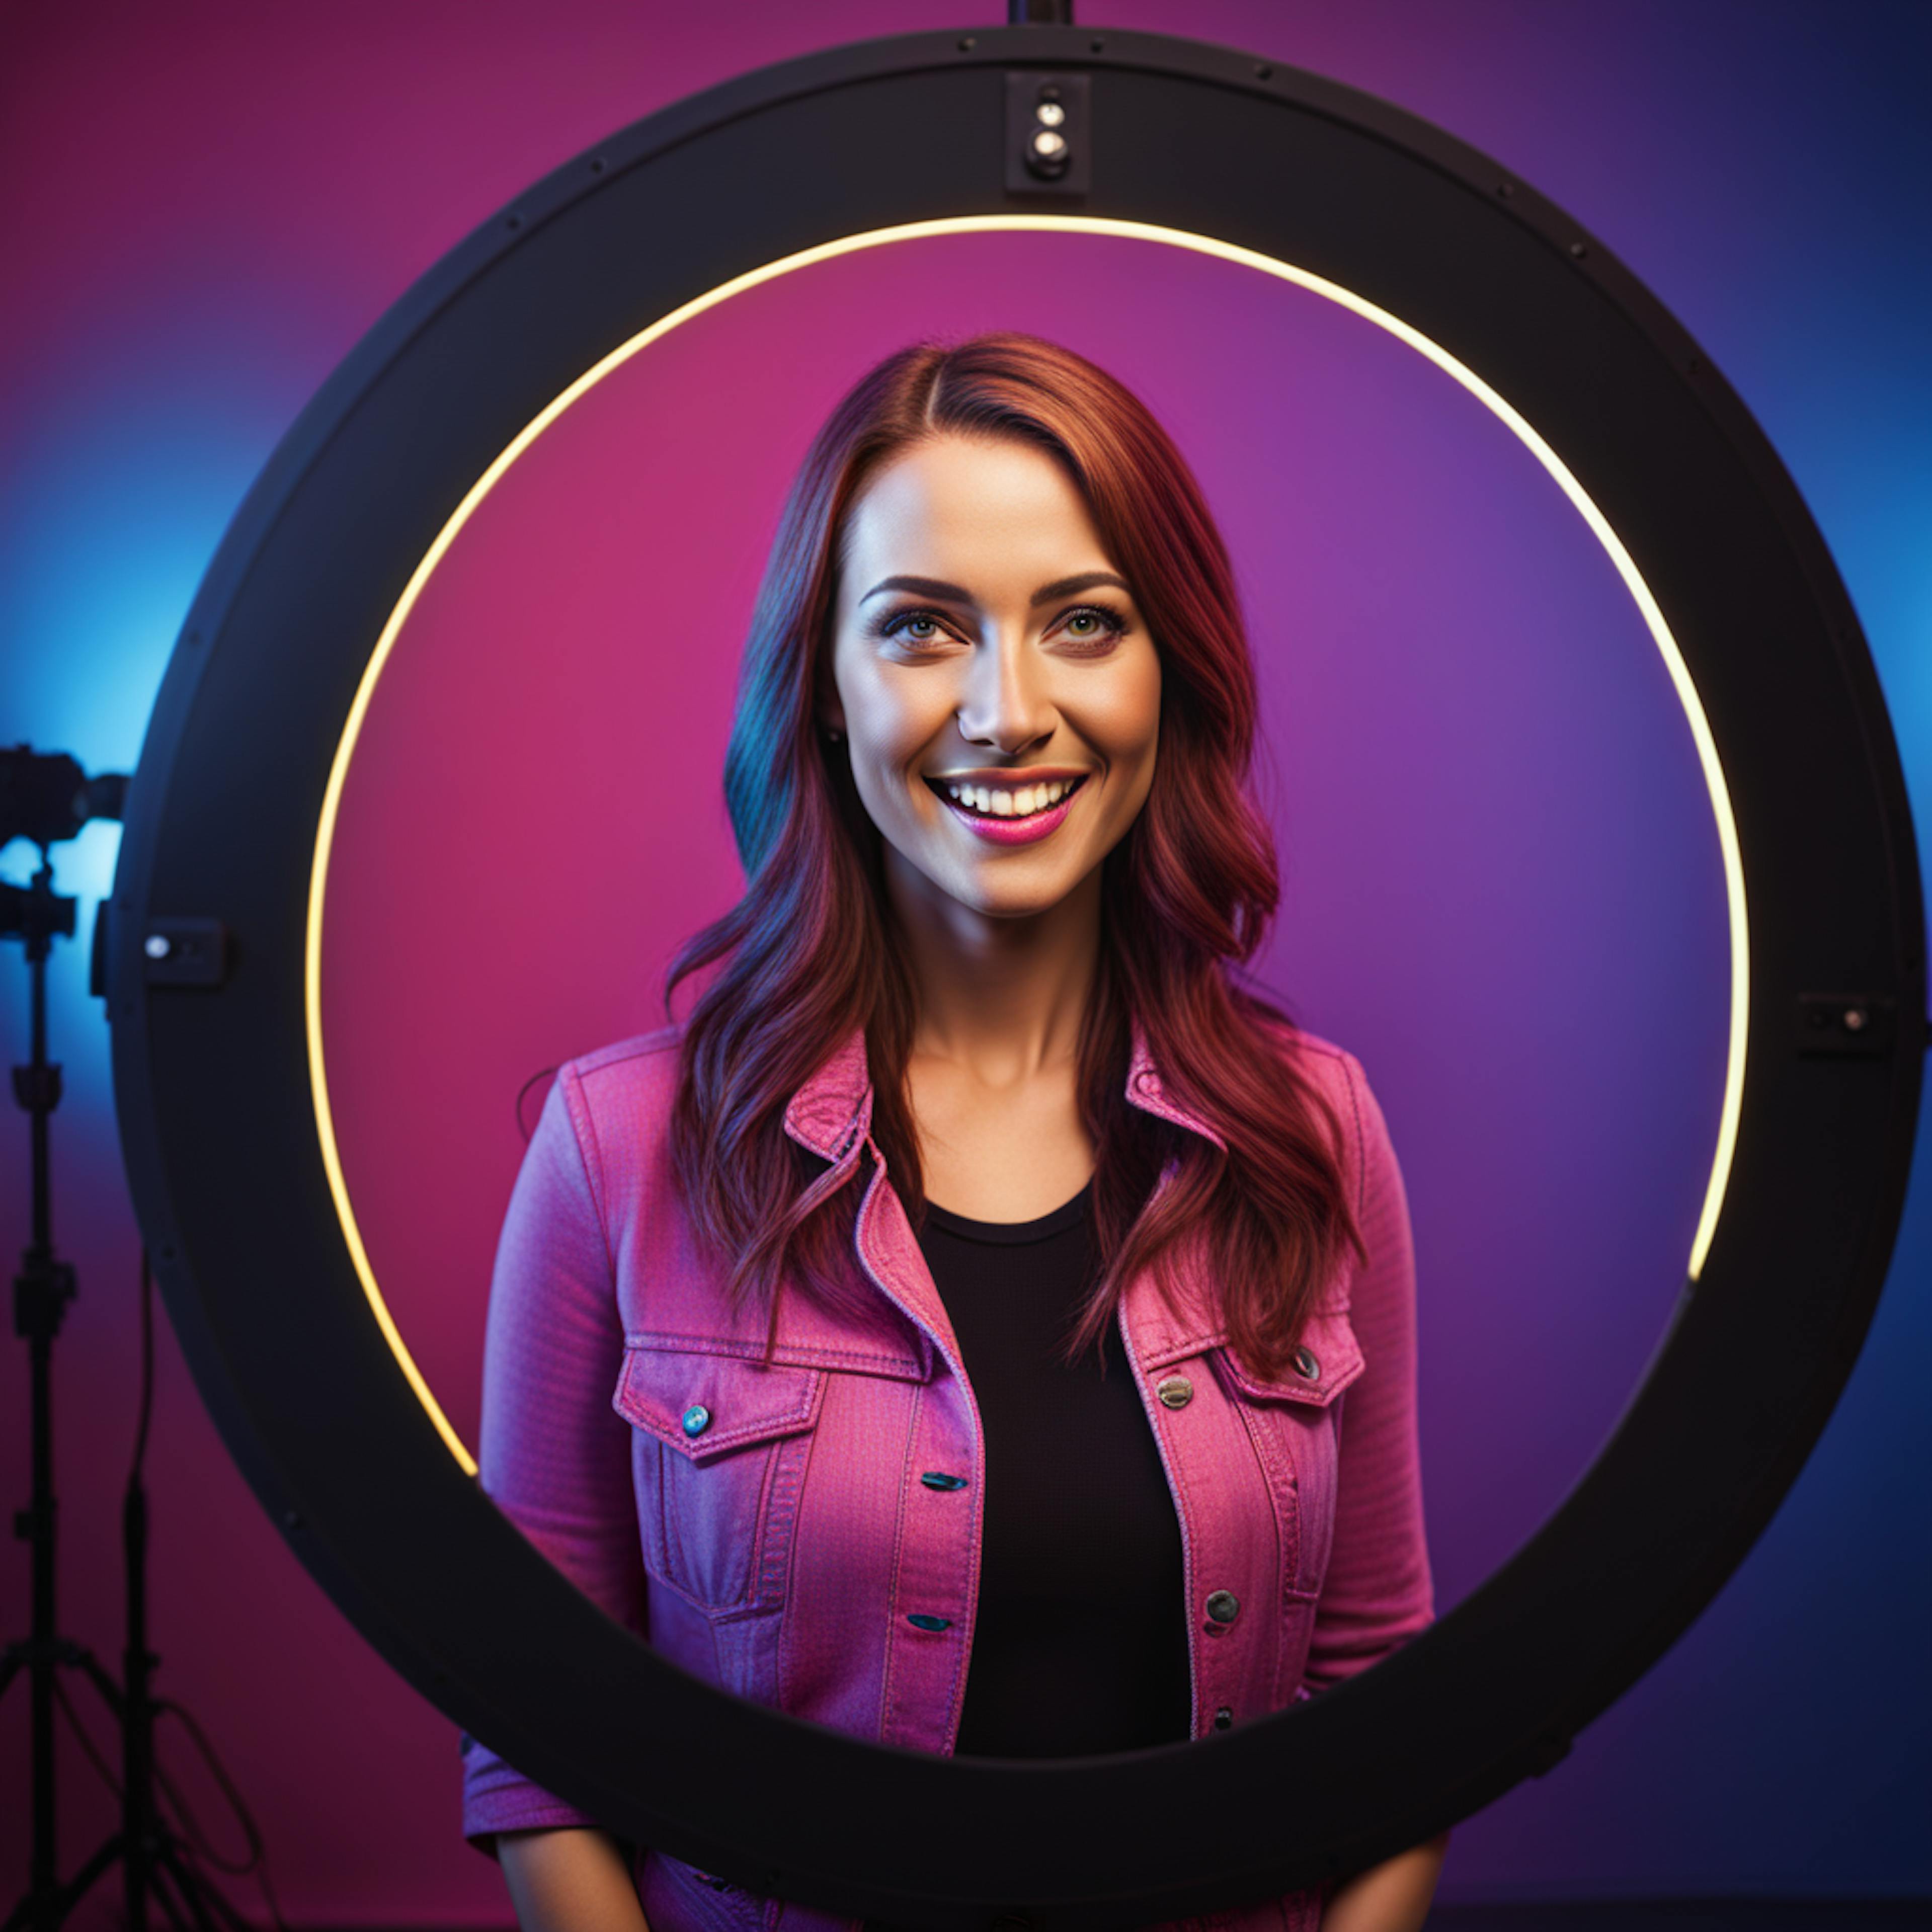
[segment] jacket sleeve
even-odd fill
[[[1345,1054],[1348,1094],[1340,1114],[1343,1136],[1354,1141],[1357,1219],[1368,1258],[1355,1269],[1348,1316],[1364,1357],[1364,1372],[1342,1395],[1335,1517],[1330,1558],[1316,1608],[1304,1689],[1315,1693],[1374,1664],[1429,1624],[1433,1616],[1432,1589],[1424,1530],[1417,1420],[1415,1273],[1412,1232],[1402,1180],[1382,1112],[1356,1060]]]
[[[595,1172],[595,1141],[579,1078],[567,1066],[553,1085],[518,1177],[499,1244],[490,1297],[484,1354],[479,1477],[485,1492],[533,1544],[611,1617],[643,1635],[646,1630],[646,1594],[631,1469],[632,1429],[610,1406],[624,1352],[613,1267]],[[478,1741],[464,1739],[463,1830],[470,1841],[494,1856],[494,1833],[502,1829],[595,1824],[597,1821],[526,1780]]]

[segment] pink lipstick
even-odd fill
[[[1030,844],[1050,836],[1064,820],[1083,784],[1078,784],[1055,805],[1024,816],[1000,815],[980,813],[934,790],[942,804],[959,821],[983,841],[1006,846]]]

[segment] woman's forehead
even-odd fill
[[[1086,502],[1064,468],[1043,449],[1016,439],[971,439],[947,435],[924,440],[890,460],[870,480],[848,515],[842,548],[852,595],[858,598],[886,574],[915,574],[958,584],[980,595],[1015,590],[1024,598],[1041,583],[1078,570],[1112,568]]]

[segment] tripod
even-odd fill
[[[128,1932],[146,1932],[151,1899],[178,1932],[248,1932],[233,1906],[194,1870],[186,1847],[161,1820],[154,1798],[153,1667],[158,1660],[146,1648],[146,1495],[140,1477],[147,1424],[151,1337],[144,1264],[144,1385],[139,1445],[124,1504],[123,1538],[127,1580],[124,1690],[85,1647],[58,1636],[56,1612],[56,1498],[53,1489],[51,1371],[53,1343],[76,1286],[74,1268],[57,1258],[52,1238],[49,1124],[62,1094],[62,1068],[46,1057],[46,966],[55,938],[74,935],[76,901],[55,894],[46,841],[41,842],[41,862],[28,887],[0,884],[0,936],[22,940],[32,984],[30,1060],[12,1070],[15,1100],[31,1117],[32,1232],[14,1287],[14,1329],[30,1345],[31,1502],[15,1516],[15,1533],[32,1545],[31,1634],[8,1647],[0,1663],[0,1696],[23,1670],[29,1684],[32,1817],[29,1885],[0,1932],[56,1932],[94,1883],[117,1862],[122,1864]],[[121,1828],[64,1884],[58,1877],[54,1719],[62,1670],[76,1670],[91,1681],[116,1717],[122,1741]]]

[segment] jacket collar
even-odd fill
[[[863,1028],[855,1028],[791,1099],[784,1114],[786,1132],[796,1142],[833,1165],[813,1186],[813,1192],[837,1187],[868,1141],[873,1100]],[[1150,1372],[1226,1340],[1226,1329],[1184,1261],[1180,1272],[1188,1292],[1179,1307],[1170,1305],[1146,1274],[1130,1283],[1123,1299],[1120,1318],[1129,1345],[1143,1370]],[[952,1330],[896,1196],[888,1190],[875,1217],[868,1218],[879,1191],[876,1176],[855,1230],[862,1256],[870,1255],[901,1307],[942,1346],[957,1353]],[[1167,1092],[1142,1030],[1135,1020],[1125,1096],[1130,1103],[1226,1148],[1226,1139]]]
[[[796,1142],[837,1165],[853,1153],[868,1131],[874,1100],[863,1028],[856,1026],[788,1102],[784,1115],[784,1130]],[[1226,1142],[1217,1132],[1167,1093],[1138,1018],[1132,1022],[1132,1048],[1124,1095],[1130,1103],[1210,1140],[1226,1150]]]

